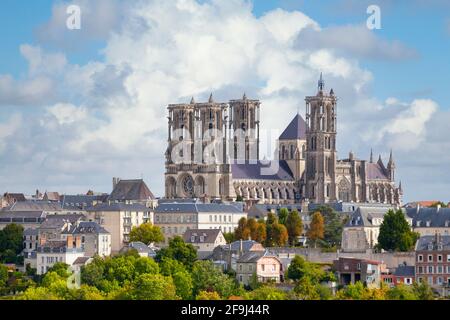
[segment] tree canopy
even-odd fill
[[[151,243],[160,243],[164,241],[164,236],[160,228],[149,223],[145,223],[133,228],[130,233],[130,242],[141,242],[149,246]]]
[[[399,251],[404,252],[412,250],[417,240],[418,235],[411,230],[411,227],[408,223],[402,210],[401,209],[394,211],[395,210],[390,210],[385,214],[384,219],[380,227],[380,231],[378,239],[378,243],[381,248],[388,251]]]

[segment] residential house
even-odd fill
[[[388,210],[384,207],[359,207],[350,217],[349,221],[344,227],[342,238],[342,251],[347,252],[365,252],[369,249],[373,249],[378,243],[378,238],[380,230],[380,227]],[[409,224],[412,225],[412,220],[405,212],[405,217]]]
[[[265,252],[265,248],[259,243],[255,241],[251,240],[241,240],[230,243],[232,244],[221,245],[215,248],[212,253],[208,258],[208,259],[213,261],[216,265],[221,266],[224,271],[231,270],[229,269],[236,271],[237,260],[246,253],[251,252]]]
[[[342,257],[337,260],[333,260],[333,266],[332,268],[336,274],[339,284],[345,286],[350,284],[354,284],[359,281],[366,285],[370,288],[380,288],[382,273],[386,267],[382,262],[362,259],[350,258],[346,258]]]
[[[75,212],[84,211],[85,208],[92,207],[98,204],[107,202],[109,194],[101,194],[97,195],[64,195],[60,196],[60,201],[61,205],[64,210],[69,211]]]
[[[40,239],[45,239],[46,241],[53,240],[60,240],[62,232],[67,228],[72,226],[80,221],[85,220],[85,215],[78,214],[64,215],[47,215],[43,222],[41,224],[38,229]]]
[[[81,237],[81,247],[87,257],[92,257],[96,255],[103,257],[110,256],[111,254],[111,234],[105,229],[96,222],[79,221],[77,222],[66,226],[63,231],[61,235],[62,239],[66,239],[70,236],[77,237]]]
[[[401,264],[396,268],[392,271],[390,270],[382,275],[382,281],[391,287],[397,286],[398,284],[411,285],[415,282],[415,266],[410,266],[406,264]]]
[[[26,201],[25,195],[21,193],[5,193],[0,199],[0,209],[12,206],[14,203],[19,202]]]
[[[426,282],[440,294],[446,296],[450,295],[450,235],[441,235],[437,233],[433,236],[424,236],[420,237],[416,244],[415,250],[416,256],[416,270],[415,274],[417,282]]]
[[[58,192],[45,192],[42,200],[44,201],[51,202],[59,202],[60,200],[60,196]]]
[[[245,285],[249,285],[255,275],[258,282],[265,283],[269,282],[280,283],[282,271],[281,266],[281,261],[275,256],[269,255],[265,252],[247,252],[238,259],[237,262],[236,277],[239,283]]]
[[[153,222],[153,213],[151,209],[141,204],[111,203],[103,203],[86,209],[86,216],[88,221],[96,222],[111,234],[111,251],[113,254],[119,252],[122,248],[130,242],[130,233],[133,227],[137,227],[144,223]]]
[[[79,258],[84,256],[84,252],[81,247],[81,237],[74,238],[70,236],[65,240],[61,240],[45,241],[41,243],[38,247],[36,251],[36,266],[37,274],[40,275],[45,274],[56,263],[60,262],[72,266],[75,261]]]
[[[163,202],[159,204],[155,211],[155,225],[159,226],[165,235],[166,241],[170,238],[177,236],[182,236],[188,229],[220,229],[223,233],[232,232],[237,228],[239,220],[244,217],[247,217],[246,213],[234,205],[229,204],[207,203],[209,204],[199,203],[173,202],[169,203]]]
[[[140,257],[142,257],[155,258],[158,250],[159,250],[159,248],[152,246],[148,246],[145,244],[141,242],[132,242],[125,246],[120,250],[120,254],[123,254],[128,252],[131,250],[136,250],[138,253]]]
[[[24,230],[23,235],[23,242],[24,254],[27,254],[32,252],[36,250],[39,244],[39,230],[35,228],[28,228]]]
[[[204,255],[211,254],[216,247],[222,245],[226,245],[226,241],[224,235],[220,229],[189,229],[184,233],[183,238],[185,242],[191,244],[196,248],[199,255]]]
[[[415,208],[406,209],[407,214],[412,220],[413,230],[418,233],[422,236],[433,236],[437,233],[444,235],[450,235],[450,208],[442,208],[439,206],[431,208],[425,208],[419,206]]]
[[[155,197],[146,184],[142,179],[132,180],[122,180],[119,178],[113,178],[113,190],[107,200],[111,203],[139,204],[140,204],[150,208],[154,208],[157,202]]]

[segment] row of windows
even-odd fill
[[[434,255],[431,255],[431,254],[427,256],[427,262],[434,262]],[[444,262],[443,257],[443,255],[436,255],[437,259],[435,260],[438,262]],[[424,256],[422,255],[418,255],[417,257],[417,261],[420,262],[424,262]],[[447,255],[447,262],[450,262],[450,255]]]
[[[221,221],[225,222],[227,221],[227,217],[225,214],[223,217],[223,221],[222,219],[222,215],[210,215],[209,218],[209,222],[213,222],[213,218],[214,218],[214,222],[223,222]],[[232,217],[230,214],[228,217],[228,222],[232,222]]]
[[[450,274],[450,266],[425,266],[427,267],[418,266],[417,269],[417,273],[420,274],[441,274],[445,273]]]
[[[265,272],[266,270],[268,271],[272,271],[272,272],[276,271],[276,266],[275,264],[269,265],[265,265],[263,264],[259,266],[261,267],[261,271]],[[247,271],[252,272],[253,270],[253,266],[252,264],[248,264],[247,267]],[[240,264],[239,267],[239,271],[241,271],[242,272],[244,268],[244,264]]]
[[[161,232],[162,230],[163,234],[176,234],[183,233],[191,228],[187,227],[161,227]],[[216,229],[220,229],[223,233],[229,233],[233,232],[233,227],[220,226],[222,227],[218,227],[212,228],[214,227],[209,227],[210,230]]]
[[[41,262],[43,265],[46,261],[47,264],[51,264],[61,262],[63,262],[63,258],[61,256],[61,258],[50,256],[52,257],[46,257],[42,256],[41,258]]]
[[[427,281],[429,285],[442,285],[446,284],[450,285],[450,277],[446,277],[448,278],[446,279],[443,277],[437,277],[435,278],[431,276],[426,278],[420,277],[418,278],[418,282],[421,283],[426,280]]]
[[[186,223],[197,222],[197,217],[194,215],[184,215],[178,216],[164,215],[158,216],[160,215],[156,215],[155,218],[155,222],[160,223],[158,222],[164,223],[169,222],[167,223],[173,222],[182,223]]]

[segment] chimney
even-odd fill
[[[122,179],[115,177],[113,179],[113,191],[117,185],[120,181]]]
[[[439,212],[441,208],[441,204],[437,204],[437,212],[436,210],[437,214]]]
[[[41,246],[45,245],[46,241],[46,237],[45,234],[41,234],[43,235],[40,235],[39,239],[40,245]]]
[[[79,236],[77,236],[75,240],[76,242],[75,248],[81,248],[81,237]]]
[[[418,214],[421,208],[420,203],[417,203],[416,213]]]
[[[73,247],[73,236],[71,235],[70,234],[67,238],[67,247],[68,249],[72,249]]]

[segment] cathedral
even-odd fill
[[[168,147],[166,153],[165,191],[167,199],[180,199],[199,198],[206,202],[221,200],[230,202],[240,198],[248,204],[289,204],[302,202],[317,203],[349,202],[366,203],[380,203],[398,205],[402,202],[402,187],[395,184],[395,164],[392,153],[386,166],[381,157],[375,162],[372,151],[369,161],[358,159],[351,151],[347,159],[338,159],[336,147],[337,129],[337,98],[332,88],[327,94],[321,74],[318,84],[317,95],[306,97],[306,120],[298,113],[278,139],[275,161],[260,160],[260,101],[250,99],[245,95],[240,99],[222,103],[214,101],[212,93],[208,102],[198,103],[193,98],[189,104],[174,104],[168,106]]]

